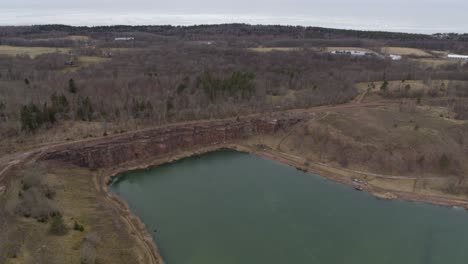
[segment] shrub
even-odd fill
[[[381,91],[386,92],[387,92],[389,83],[386,79],[382,84],[380,88]]]
[[[52,220],[49,231],[51,233],[49,234],[60,236],[66,235],[68,232],[68,228],[65,224],[63,220],[62,216],[54,216]]]
[[[439,167],[442,171],[446,171],[448,168],[450,164],[450,161],[447,155],[445,154],[444,154],[440,157],[439,162]]]
[[[49,202],[42,192],[38,187],[31,187],[25,191],[21,192],[21,199],[15,209],[15,213],[24,217],[30,217],[34,218],[40,222],[46,222],[51,216],[55,216],[60,215],[59,211],[49,204]]]
[[[81,252],[80,260],[81,264],[94,264],[96,259],[96,248],[100,240],[98,236],[95,234],[88,234],[83,241],[82,245]]]
[[[74,230],[82,232],[84,231],[84,226],[80,224],[77,222],[75,222],[74,226]]]

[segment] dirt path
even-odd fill
[[[429,179],[435,180],[440,179],[446,179],[447,177],[438,176],[428,177],[424,177],[422,178],[414,176],[391,175],[373,173],[356,170],[353,170],[340,167],[335,167],[329,164],[318,162],[307,161],[311,164],[312,165],[317,165],[329,168],[336,170],[339,170],[363,175],[370,176],[378,178],[396,180],[406,180]],[[306,162],[304,158],[283,152],[277,151],[276,155],[281,155],[287,157]]]

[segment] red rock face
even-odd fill
[[[280,130],[291,126],[306,119],[306,115],[296,114],[295,116],[291,116],[280,118],[252,118],[240,121],[232,120],[205,122],[199,124],[179,125],[175,125],[127,134],[103,138],[86,142],[75,143],[57,148],[46,153],[39,158],[42,160],[54,160],[71,163],[82,167],[95,168],[109,167],[138,159],[152,157],[169,153],[176,150],[185,149],[196,146],[206,146],[227,143],[234,140],[246,138],[253,135],[272,134]]]

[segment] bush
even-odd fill
[[[439,168],[443,171],[447,171],[449,167],[450,163],[450,161],[447,155],[445,154],[444,154],[440,157],[439,162]]]
[[[35,165],[30,165],[23,170],[22,173],[23,177],[21,182],[22,182],[24,191],[30,187],[37,186],[41,185],[46,174],[46,168],[43,166],[39,164],[33,164]]]
[[[53,199],[56,193],[51,187],[44,183],[46,172],[45,168],[37,165],[27,167],[23,172],[23,177],[21,181],[22,187],[18,194],[19,202],[16,206],[15,211],[16,214],[26,217],[32,217],[41,222],[47,222],[50,217],[60,215],[60,212],[50,204],[49,200]]]
[[[37,187],[31,187],[25,191],[21,192],[20,201],[15,209],[15,213],[22,216],[26,217],[30,217],[34,218],[40,222],[45,222],[51,217],[55,216],[60,215],[60,212],[52,206],[50,205],[48,200],[43,194],[41,190]]]
[[[82,232],[84,231],[84,226],[80,224],[77,222],[75,222],[74,226],[74,230]]]
[[[100,240],[98,236],[94,234],[88,234],[83,241],[81,251],[81,255],[80,259],[81,264],[94,264],[96,259],[96,248]]]
[[[84,243],[81,249],[80,263],[83,264],[94,264],[96,259],[96,248],[91,245],[87,243]]]
[[[49,231],[51,233],[49,234],[60,236],[66,235],[68,232],[68,228],[65,224],[63,220],[62,216],[54,216],[52,220]]]

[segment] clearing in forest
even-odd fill
[[[19,55],[27,55],[33,58],[43,54],[52,53],[68,53],[70,50],[70,48],[63,48],[41,47],[24,47],[14,46],[4,45],[0,45],[0,55],[16,56]]]
[[[429,53],[421,49],[410,48],[402,47],[381,47],[381,52],[385,54],[392,54],[406,56],[428,57],[432,57],[433,56]]]

